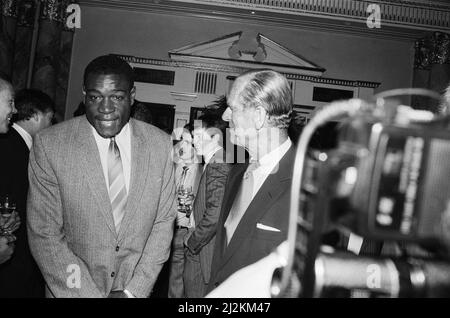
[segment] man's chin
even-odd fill
[[[115,136],[119,133],[121,128],[118,123],[113,121],[114,122],[97,122],[95,128],[97,132],[101,137],[106,138],[111,138]]]
[[[107,129],[95,127],[96,130],[99,135],[104,138],[111,138],[117,135],[118,133],[119,132],[115,129]]]
[[[0,134],[3,134],[8,132],[9,130],[9,125],[7,124],[2,123],[1,125],[0,123]]]

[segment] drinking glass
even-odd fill
[[[189,218],[191,213],[192,213],[192,204],[194,196],[192,189],[192,186],[187,186],[181,185],[178,190],[178,211],[186,214],[186,217]],[[186,199],[191,199],[189,200]]]
[[[0,225],[0,236],[11,236],[13,231],[15,231],[11,229],[13,228],[15,224],[12,224],[6,227],[6,225],[8,222],[13,213],[16,209],[16,204],[10,201],[8,197],[4,197],[4,198],[0,200],[0,218],[1,216]]]

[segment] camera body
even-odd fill
[[[319,166],[327,171],[322,180],[316,180],[322,186],[328,184],[336,187],[327,192],[329,196],[348,200],[346,207],[357,219],[357,224],[352,225],[354,231],[363,236],[374,239],[417,242],[432,247],[438,245],[443,252],[449,252],[450,246],[450,129],[424,124],[400,124],[377,121],[373,118],[361,116],[342,125],[337,149],[328,152],[320,162]],[[320,161],[321,154],[317,157]]]
[[[450,130],[442,121],[420,120],[421,114],[408,107],[386,105],[381,112],[374,108],[359,111],[355,115],[340,122],[337,148],[326,151],[312,150],[305,161],[300,200],[304,220],[311,223],[312,229],[305,237],[305,231],[298,230],[298,236],[294,269],[302,286],[302,295],[308,297],[349,297],[357,295],[372,297],[386,296],[397,297],[448,297],[450,292]],[[381,249],[357,255],[347,251],[347,243],[337,246],[329,234],[336,231],[347,234],[354,233],[363,238],[380,244],[389,243],[419,246],[424,254],[396,256],[381,254]],[[309,241],[305,244],[299,244],[306,236]]]

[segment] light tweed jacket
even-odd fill
[[[127,290],[138,297],[148,297],[161,269],[169,255],[176,209],[175,190],[170,137],[156,127],[131,119],[131,180],[125,214],[118,234],[115,230],[110,201],[95,140],[86,117],[81,116],[54,126],[37,135],[31,152],[29,169],[30,189],[27,206],[29,242],[31,250],[43,274],[52,297],[106,297],[113,290]]]

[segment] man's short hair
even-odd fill
[[[53,100],[45,93],[39,90],[35,89],[21,89],[15,96],[15,106],[18,112],[14,115],[13,120],[14,122],[31,119],[30,118],[39,112],[44,114],[50,112],[55,112],[55,105]]]
[[[125,61],[119,57],[114,55],[104,55],[96,58],[89,63],[85,69],[84,73],[83,82],[85,86],[89,75],[104,75],[113,74],[122,76],[126,79],[129,84],[129,89],[133,88],[134,84],[134,73],[132,67]]]
[[[10,76],[9,76],[0,70],[0,90],[2,90],[6,87],[12,87],[11,82]]]
[[[245,107],[253,107],[262,106],[266,111],[269,117],[269,123],[272,127],[276,127],[282,129],[287,129],[291,120],[292,112],[292,104],[293,104],[291,88],[286,78],[281,74],[269,69],[247,71],[238,77],[246,80],[244,87],[236,87],[239,91],[238,97],[241,105]]]
[[[228,128],[228,123],[222,119],[222,116],[227,107],[226,105],[226,101],[225,97],[222,97],[217,100],[213,104],[206,107],[202,112],[202,115],[197,119],[201,120],[201,127],[206,129],[211,128],[217,128],[222,132],[222,136],[225,136],[226,128]],[[194,122],[194,129],[196,125]]]

